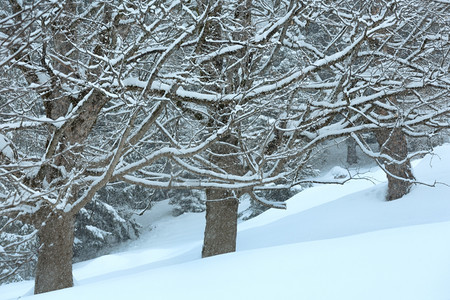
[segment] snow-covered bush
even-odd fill
[[[139,234],[139,225],[132,220],[131,216],[132,212],[127,208],[117,209],[99,199],[96,199],[81,210],[77,216],[75,224],[74,257],[74,261],[80,261],[96,257],[107,252],[114,246],[121,242],[136,238]]]
[[[168,192],[168,198],[170,199],[169,203],[173,206],[172,214],[175,216],[178,216],[184,213],[189,212],[201,212],[205,211],[206,207],[205,205],[206,201],[206,197],[204,191],[194,190],[173,190]]]
[[[34,276],[34,272],[37,256],[37,239],[34,228],[31,226],[18,221],[11,221],[6,217],[0,218],[0,228],[2,229],[0,232],[0,284],[25,280],[30,279]]]

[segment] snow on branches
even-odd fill
[[[450,79],[449,4],[444,2],[425,3],[421,0],[377,1],[240,1],[80,1],[12,1],[0,5],[0,214],[33,224],[40,232],[41,240],[50,240],[52,223],[70,230],[75,215],[92,200],[100,189],[111,183],[122,182],[158,189],[195,189],[225,191],[234,197],[246,193],[267,205],[281,206],[254,193],[263,190],[288,188],[295,182],[300,182],[302,172],[322,142],[342,136],[352,136],[366,154],[378,159],[392,178],[400,177],[390,165],[402,165],[417,153],[396,153],[392,148],[410,137],[428,137],[449,126],[449,101]],[[365,141],[365,134],[378,133],[379,149],[371,149]],[[55,283],[49,290],[72,284],[70,277],[65,284]]]

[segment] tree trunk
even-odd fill
[[[357,145],[356,141],[352,138],[348,138],[347,141],[347,162],[349,165],[353,165],[357,164],[358,160],[357,151]]]
[[[233,196],[231,192],[216,190],[207,190],[206,217],[206,224],[204,236],[204,241],[202,253],[202,257],[207,257],[236,251],[237,222],[238,210],[238,200]]]
[[[35,288],[33,293],[38,294],[73,286],[72,264],[74,233],[74,220],[72,216],[60,216],[52,214],[39,229],[38,234],[39,241],[38,260],[36,268]]]
[[[236,247],[237,220],[238,214],[238,200],[233,191],[229,191],[209,189],[206,192],[207,203],[206,201],[206,223],[203,248],[202,257],[206,257],[235,251]],[[211,149],[212,150],[210,158],[216,165],[230,174],[242,175],[243,169],[238,157],[234,155],[236,151],[235,147],[238,143],[237,138],[232,135],[227,135],[220,140],[221,144],[213,145]]]
[[[410,161],[407,158],[408,151],[406,138],[403,132],[398,127],[391,130],[387,129],[376,131],[376,138],[381,150],[381,153],[388,155],[394,159],[400,161],[404,161],[400,165],[387,160],[382,161],[387,172],[388,184],[388,190],[386,198],[388,201],[398,199],[402,197],[408,193],[412,185],[412,182],[415,178],[412,173]]]
[[[232,191],[215,190],[211,189],[206,191],[207,200],[206,205],[206,223],[202,257],[207,257],[235,251],[236,245],[238,206],[238,200]],[[236,62],[224,60],[220,57],[214,59],[212,65],[206,65],[202,68],[208,78],[213,82],[223,71],[223,64],[234,65],[224,76],[228,81],[226,89],[228,93],[237,91],[242,87],[249,85],[248,76],[248,56],[247,49],[243,49],[236,53]],[[243,165],[237,156],[238,138],[232,133],[220,139],[219,144],[212,146],[210,160],[228,174],[243,175]],[[248,39],[247,31],[251,23],[251,12],[252,0],[240,0],[236,2],[235,21],[242,23],[242,29],[232,34],[234,39],[243,41],[244,44]],[[199,44],[198,52],[202,53],[209,48],[218,48],[213,44],[208,44],[207,39],[222,40],[222,25],[213,19],[205,25],[208,36],[204,36]],[[211,108],[211,117],[209,121],[209,127],[214,129],[217,123],[227,124],[232,108],[220,103]],[[212,15],[220,19],[222,7],[218,5]],[[221,88],[218,84],[214,89],[216,93],[221,93]],[[206,4],[211,1],[202,1]],[[235,75],[241,73],[240,77]]]

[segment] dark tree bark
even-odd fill
[[[353,165],[357,164],[358,160],[357,151],[357,145],[356,141],[352,138],[348,138],[346,143],[347,145],[347,162],[349,165]]]
[[[407,194],[410,190],[412,183],[415,178],[412,173],[410,160],[407,157],[408,153],[406,137],[402,130],[398,128],[392,129],[381,129],[376,132],[376,137],[377,141],[380,146],[380,152],[389,156],[398,161],[403,163],[396,164],[388,160],[382,160],[381,163],[383,164],[387,174],[388,182],[388,190],[386,198],[388,201],[398,199]]]
[[[74,220],[72,216],[65,216],[51,215],[39,229],[38,233],[39,243],[38,260],[36,268],[35,289],[34,293],[38,294],[73,286],[72,264],[74,233],[73,227],[74,225]]]
[[[238,208],[238,201],[231,192],[215,190],[207,190],[206,215],[206,224],[204,236],[204,241],[202,253],[202,257],[207,257],[236,251],[237,222]]]
[[[235,251],[236,247],[237,222],[238,214],[238,199],[233,191],[208,189],[206,192],[207,199],[206,206],[206,223],[204,237],[204,241],[202,253],[202,257],[207,257]],[[220,143],[212,147],[212,153],[210,159],[216,163],[221,168],[230,174],[242,174],[242,167],[238,158],[234,155],[238,140],[231,135],[227,135],[221,139]]]

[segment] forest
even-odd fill
[[[341,185],[360,176],[359,172],[345,172],[332,178],[320,179],[321,161],[334,154],[327,150],[338,145],[345,150],[346,166],[356,169],[369,161],[379,167],[388,177],[384,201],[392,201],[406,196],[414,185],[435,185],[419,181],[413,173],[411,162],[432,152],[433,148],[449,140],[450,110],[450,2],[442,0],[164,0],[6,0],[0,2],[0,284],[35,278],[34,293],[39,294],[74,286],[72,264],[107,253],[110,246],[140,237],[142,227],[133,216],[145,214],[161,201],[169,200],[175,216],[188,212],[203,212],[206,218],[201,256],[205,258],[236,251],[238,219],[250,219],[268,209],[286,209],[285,201],[299,191],[317,184]],[[251,203],[244,217],[239,210],[239,203]]]

